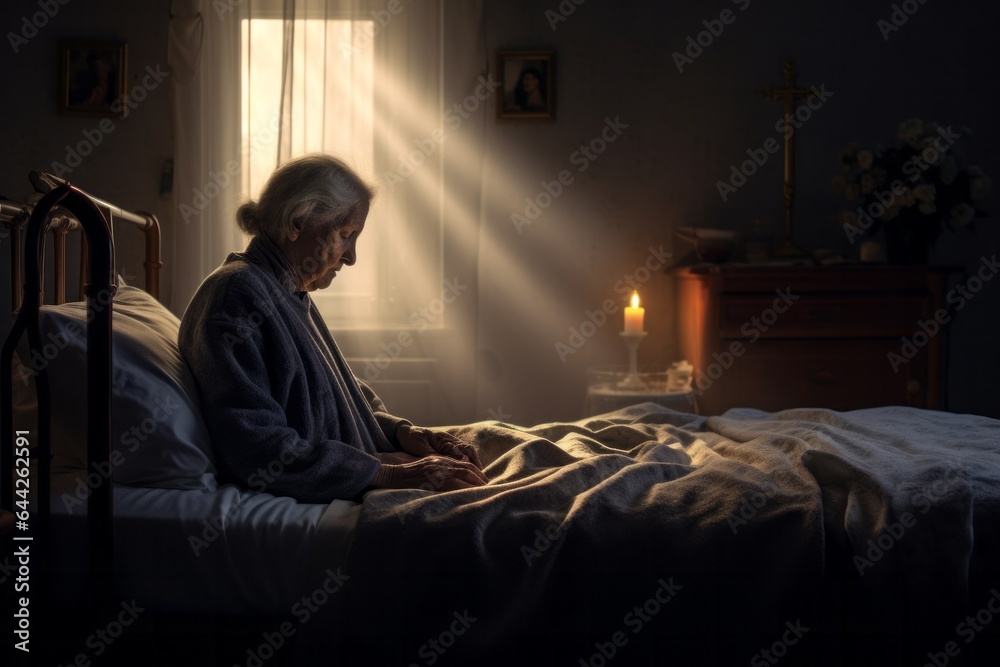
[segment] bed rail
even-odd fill
[[[89,280],[84,287],[87,305],[87,376],[88,396],[87,469],[113,470],[109,464],[111,457],[112,298],[116,291],[114,249],[109,222],[91,197],[67,183],[52,188],[34,207],[24,226],[25,274],[19,312],[0,355],[0,409],[5,427],[0,435],[0,507],[17,509],[18,528],[4,539],[31,550],[31,587],[15,592],[13,577],[8,577],[4,598],[7,604],[30,610],[32,649],[43,654],[53,626],[46,623],[45,610],[52,591],[46,591],[51,553],[51,485],[50,481],[51,433],[50,379],[44,366],[36,371],[35,381],[38,403],[38,423],[31,452],[36,468],[35,513],[28,514],[20,494],[15,501],[13,470],[16,436],[13,423],[12,389],[13,353],[25,334],[31,351],[41,351],[40,310],[43,300],[43,262],[46,231],[62,210],[70,213],[88,240]],[[112,474],[108,473],[93,487],[87,500],[88,566],[92,587],[92,611],[105,607],[112,588],[113,524]]]
[[[84,195],[91,199],[95,206],[102,212],[110,227],[113,241],[114,223],[120,220],[138,228],[145,234],[145,255],[143,263],[145,278],[145,290],[155,298],[159,299],[161,259],[161,234],[158,220],[153,213],[126,210],[77,188]],[[20,287],[24,278],[21,250],[25,226],[32,209],[32,204],[0,199],[0,222],[11,239],[10,253],[11,261],[11,300],[13,309],[20,308],[22,295]],[[53,236],[54,279],[53,302],[59,304],[66,302],[66,240],[68,233],[80,229],[79,221],[64,207],[56,206],[49,228]],[[28,178],[36,190],[43,195],[58,187],[71,185],[68,181],[42,171],[31,171]],[[82,288],[87,279],[87,264],[89,256],[85,234],[80,243],[80,269],[78,285]]]

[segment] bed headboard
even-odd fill
[[[145,257],[143,263],[145,275],[145,290],[155,298],[159,300],[159,272],[162,266],[160,251],[161,240],[159,222],[155,215],[147,212],[126,210],[83,191],[78,191],[90,198],[105,217],[110,227],[112,242],[114,238],[114,223],[120,220],[139,228],[145,235]],[[32,207],[19,202],[4,200],[0,202],[0,222],[6,229],[11,238],[10,250],[11,270],[11,302],[14,310],[21,306],[23,274],[22,249],[25,230]],[[58,205],[50,216],[48,228],[53,237],[53,303],[60,304],[66,302],[66,240],[69,233],[80,229],[80,223]],[[45,194],[60,186],[71,186],[68,181],[42,171],[31,171],[28,178],[38,192]],[[86,283],[89,259],[88,236],[83,234],[80,245],[80,264],[79,279],[80,295]]]
[[[16,347],[26,334],[31,352],[43,349],[40,314],[43,298],[46,231],[52,231],[55,239],[54,267],[56,303],[65,302],[65,237],[70,231],[81,230],[81,294],[85,297],[88,313],[86,328],[87,366],[87,469],[109,470],[87,496],[87,547],[94,608],[104,608],[111,591],[113,536],[111,409],[112,387],[112,316],[116,271],[112,221],[123,220],[140,227],[146,234],[146,287],[154,297],[158,294],[159,248],[159,224],[152,214],[130,212],[92,196],[66,182],[41,172],[32,172],[32,182],[45,193],[33,207],[10,202],[0,204],[0,220],[10,230],[13,303],[18,313],[0,354],[0,415],[5,426],[0,434],[0,508],[16,511],[19,528],[3,538],[17,544],[31,544],[33,582],[30,595],[38,601],[46,598],[44,574],[49,568],[51,528],[51,420],[50,379],[44,365],[35,372],[39,424],[28,440],[35,469],[34,513],[24,517],[25,497],[15,493],[15,442],[23,452],[25,443],[17,440],[13,424],[13,364]],[[35,647],[46,635],[36,632],[46,626],[36,624],[32,633]],[[40,620],[39,605],[35,604],[31,612],[34,622]],[[6,604],[14,596],[13,588],[2,595]],[[27,533],[19,522],[30,517]]]

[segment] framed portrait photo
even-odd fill
[[[497,57],[497,71],[502,83],[502,95],[498,97],[497,112],[497,120],[555,120],[555,51],[499,51]]]
[[[59,112],[64,113],[124,117],[127,110],[124,100],[126,86],[127,46],[124,42],[62,42],[60,46]]]

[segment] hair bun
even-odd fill
[[[259,203],[252,201],[247,201],[240,205],[237,209],[235,217],[238,227],[247,234],[254,236],[262,232],[259,217]]]

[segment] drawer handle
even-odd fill
[[[913,379],[907,383],[906,388],[907,392],[912,395],[919,394],[922,389],[922,384],[919,380]]]

